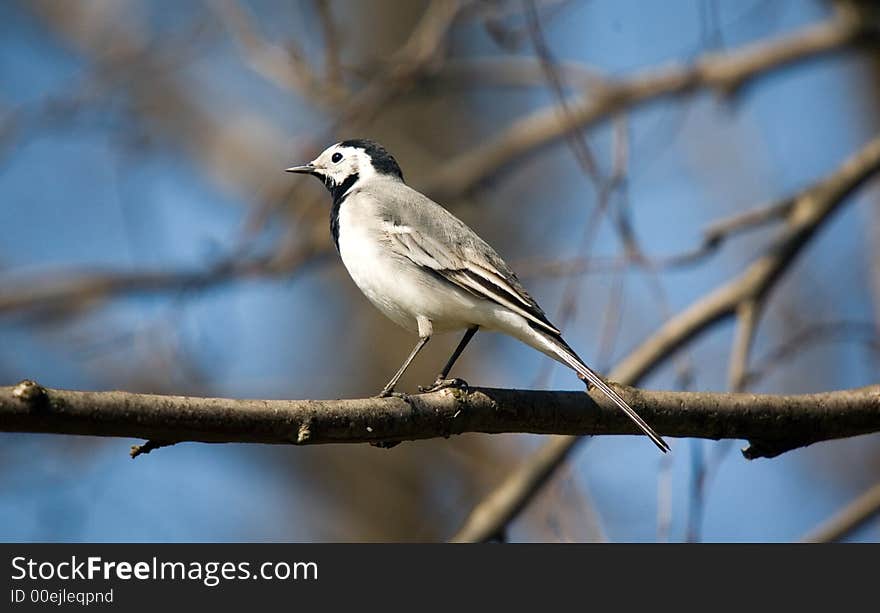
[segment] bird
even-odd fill
[[[435,201],[406,184],[399,162],[380,144],[368,139],[349,139],[331,145],[309,163],[288,168],[286,172],[310,175],[321,180],[331,195],[330,232],[336,248],[353,281],[372,304],[395,323],[418,335],[418,342],[399,369],[379,393],[380,398],[392,395],[400,378],[435,333],[464,331],[463,337],[432,385],[420,388],[423,393],[466,384],[460,379],[448,379],[451,368],[479,329],[504,332],[572,369],[590,390],[594,386],[618,406],[663,453],[670,447],[611,387],[576,354],[501,256],[472,229]]]

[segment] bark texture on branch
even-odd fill
[[[91,392],[50,389],[28,380],[15,386],[0,388],[0,431],[130,437],[161,441],[240,442],[276,444],[383,443],[439,437],[468,432],[497,433],[524,432],[544,434],[636,434],[630,420],[605,398],[578,392],[534,391],[483,388],[453,389],[401,398],[376,398],[337,400],[251,400],[150,395],[117,391]],[[661,433],[667,436],[751,440],[752,457],[770,457],[814,442],[880,431],[880,385],[857,389],[805,395],[773,395],[653,391],[619,387],[621,395]]]

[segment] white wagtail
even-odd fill
[[[331,235],[348,273],[367,298],[390,319],[419,336],[419,342],[379,395],[388,396],[414,358],[436,332],[465,330],[464,336],[432,386],[421,391],[432,391],[464,382],[447,379],[450,369],[480,327],[506,333],[573,369],[586,384],[602,390],[664,453],[670,447],[602,378],[582,362],[496,251],[449,211],[405,184],[399,164],[380,144],[367,140],[348,140],[330,146],[310,163],[285,169],[289,172],[309,174],[321,179],[333,197],[330,219]]]

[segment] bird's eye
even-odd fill
[[[330,160],[334,163],[339,163],[342,159],[343,157],[341,153],[337,152],[336,153],[335,152]]]

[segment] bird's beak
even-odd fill
[[[305,174],[315,174],[316,168],[311,162],[307,164],[298,166],[295,166],[285,169],[285,172]]]

